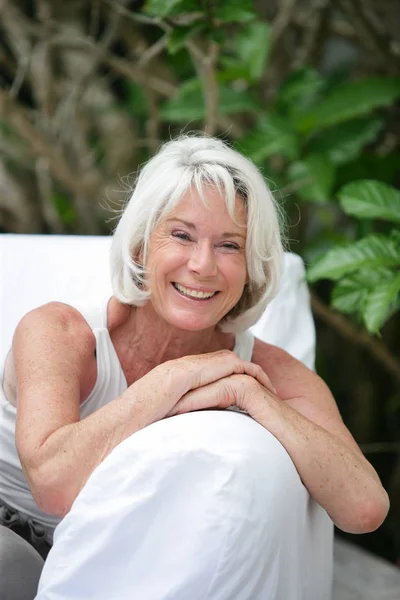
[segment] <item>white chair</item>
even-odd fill
[[[38,600],[96,599],[187,600],[329,600],[332,571],[332,524],[325,511],[310,498],[284,448],[268,431],[244,414],[225,411],[201,411],[160,421],[140,431],[119,445],[94,472],[55,533],[55,543],[46,562],[39,587]],[[51,300],[85,304],[111,293],[108,277],[109,238],[48,236],[2,235],[0,239],[0,262],[2,285],[0,293],[1,342],[0,365],[4,363],[17,321],[30,309]],[[279,294],[253,329],[258,337],[285,349],[313,369],[315,336],[303,263],[298,256],[286,253],[284,276]]]

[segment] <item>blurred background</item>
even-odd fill
[[[332,389],[344,419],[369,460],[373,463],[390,495],[392,506],[386,522],[376,533],[351,537],[352,541],[400,565],[400,119],[400,5],[397,0],[170,0],[126,1],[120,0],[1,0],[0,9],[0,233],[75,234],[109,234],[135,180],[135,171],[167,140],[181,132],[203,131],[227,140],[259,166],[286,214],[287,248],[301,255],[306,262],[318,335],[317,369]]]

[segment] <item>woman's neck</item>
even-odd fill
[[[217,351],[225,348],[232,350],[235,342],[233,334],[227,334],[222,332],[216,327],[200,331],[186,331],[172,326],[161,318],[154,310],[150,302],[142,307],[129,307],[121,304],[113,297],[109,303],[108,316],[108,326],[114,345],[118,348],[123,349],[123,354],[126,354],[142,363],[147,364],[152,368],[164,362],[185,356]]]

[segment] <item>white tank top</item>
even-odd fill
[[[15,444],[15,434],[16,408],[7,401],[2,399],[0,406],[0,499],[26,516],[30,517],[42,524],[46,531],[47,537],[51,543],[54,529],[60,521],[60,518],[40,511],[33,498],[21,467]],[[86,417],[119,396],[127,387],[126,379],[110,337],[107,327],[107,313],[108,299],[96,308],[88,308],[76,307],[90,325],[96,340],[97,376],[95,384],[90,394],[80,407],[80,419]],[[243,360],[251,360],[254,343],[254,335],[247,331],[236,336],[234,351]]]

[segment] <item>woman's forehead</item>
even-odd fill
[[[188,190],[166,216],[168,220],[175,217],[182,218],[192,215],[193,218],[218,219],[223,219],[227,221],[231,221],[242,227],[246,225],[247,217],[245,203],[240,195],[236,193],[234,213],[231,216],[226,199],[216,187],[204,187],[202,195],[195,189]]]

